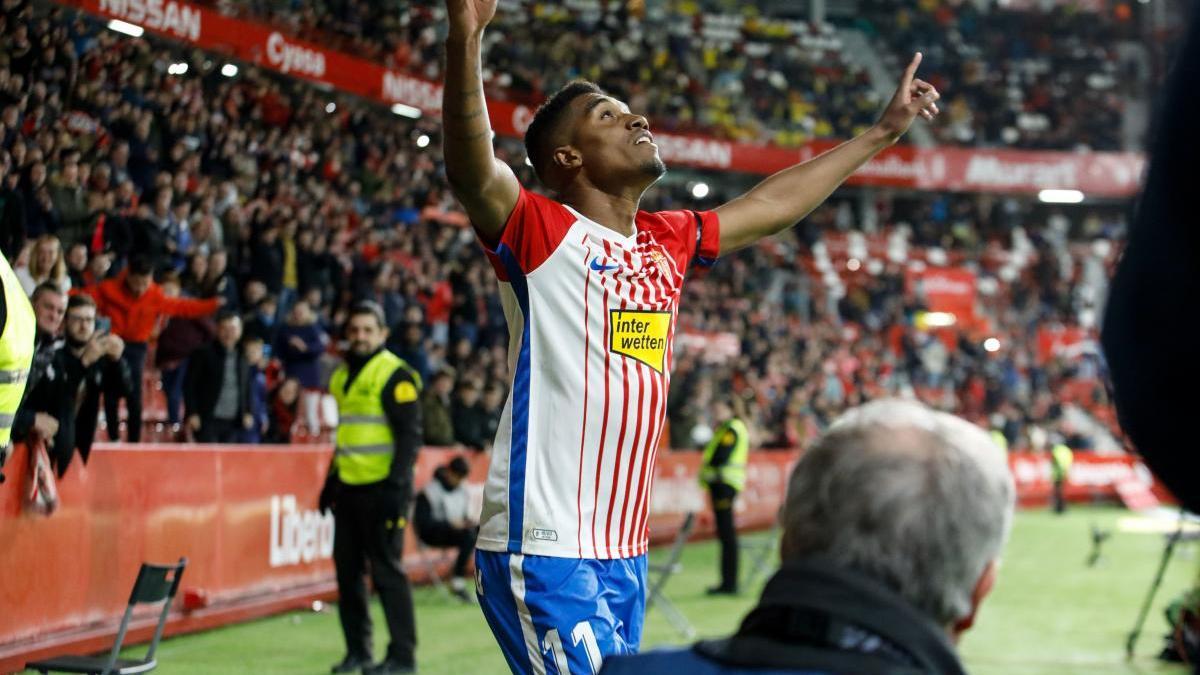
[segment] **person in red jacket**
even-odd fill
[[[149,259],[134,256],[126,269],[115,277],[83,289],[96,300],[99,313],[111,319],[111,333],[123,339],[126,345],[122,358],[127,362],[133,384],[127,399],[127,442],[140,442],[142,415],[142,378],[149,340],[159,316],[174,316],[197,318],[211,315],[224,303],[223,298],[196,299],[174,298],[167,296],[152,277],[153,269]],[[105,407],[109,439],[115,441],[119,439],[118,410],[119,396],[105,396]]]

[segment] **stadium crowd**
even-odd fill
[[[982,7],[974,2],[953,3],[930,1],[911,3],[894,0],[870,0],[862,4],[857,24],[869,32],[900,63],[916,50],[926,55],[921,68],[925,78],[946,93],[946,119],[933,130],[940,143],[968,145],[1010,146],[1035,149],[1113,151],[1122,150],[1123,109],[1129,96],[1140,95],[1146,83],[1137,67],[1136,57],[1121,53],[1121,38],[1129,38],[1137,26],[1128,4],[1093,12],[1064,3],[1054,3],[1046,9]]]
[[[96,298],[99,335],[108,332],[122,340],[128,387],[118,373],[105,393],[109,438],[117,438],[118,399],[126,398],[128,440],[141,437],[142,390],[165,393],[165,412],[148,420],[205,437],[288,442],[295,433],[313,436],[327,423],[318,392],[327,381],[344,315],[353,300],[370,299],[382,306],[391,329],[388,345],[423,378],[426,443],[488,449],[507,389],[507,329],[492,274],[443,179],[435,122],[406,120],[367,106],[339,106],[331,93],[248,69],[227,78],[210,58],[150,39],[130,39],[64,9],[35,12],[27,1],[5,0],[0,35],[0,243],[30,290],[45,286]],[[1013,446],[1028,446],[1033,428],[1085,436],[1069,425],[1050,393],[1081,381],[1086,410],[1108,410],[1097,365],[1088,359],[1044,362],[1034,354],[1033,325],[1049,320],[1091,328],[1102,292],[1080,292],[1116,255],[1077,242],[1120,240],[1120,214],[1036,212],[1026,201],[975,196],[912,195],[885,198],[866,215],[841,200],[824,206],[790,234],[730,259],[690,287],[679,322],[682,332],[732,333],[737,355],[723,361],[681,348],[670,415],[673,447],[694,447],[713,391],[734,391],[754,402],[757,442],[764,446],[793,446],[810,439],[840,411],[872,397],[911,390],[929,402],[1000,429]],[[982,350],[983,335],[953,328],[943,340],[920,327],[921,298],[899,292],[909,259],[936,249],[980,273],[982,304],[1002,347]],[[841,281],[811,268],[826,238],[843,236],[869,214],[879,231],[901,237],[909,251]],[[695,200],[683,184],[656,188],[645,209],[709,208],[726,196],[718,186],[706,199]],[[535,183],[518,142],[499,141],[500,151],[527,186]],[[236,375],[237,390],[203,382],[188,362]],[[997,252],[1020,260],[997,268],[986,261]],[[47,322],[48,344],[61,327]]]
[[[708,133],[725,138],[796,145],[815,139],[851,137],[872,123],[881,104],[865,71],[845,49],[832,23],[819,25],[764,15],[751,3],[675,1],[662,3],[543,2],[520,0],[503,4],[488,33],[490,95],[534,104],[572,78],[582,77],[600,82],[667,129]],[[1121,150],[1124,100],[1142,94],[1152,73],[1137,62],[1140,55],[1121,51],[1121,43],[1141,28],[1130,3],[1090,12],[1062,2],[1043,8],[966,2],[871,0],[859,3],[853,19],[831,18],[866,32],[882,53],[894,56],[897,71],[917,51],[924,52],[923,76],[946,94],[946,119],[934,130],[938,142],[956,145],[1066,150]],[[266,21],[320,44],[332,44],[433,80],[441,80],[440,35],[441,3],[431,1],[379,3],[344,0],[333,2],[213,2],[221,11]]]

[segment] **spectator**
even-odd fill
[[[248,336],[252,336],[261,340],[267,345],[272,345],[272,348],[276,343],[276,335],[279,327],[276,321],[277,305],[277,300],[275,296],[269,294],[264,296],[255,303],[250,305],[254,309],[245,316],[245,331]]]
[[[418,537],[428,546],[456,548],[457,554],[452,572],[451,591],[466,603],[470,601],[466,583],[467,565],[473,551],[478,532],[478,525],[471,520],[469,513],[469,499],[464,485],[469,471],[469,465],[463,457],[454,457],[450,462],[436,469],[431,480],[418,495],[414,512],[414,523]]]
[[[188,256],[186,266],[181,277],[181,288],[184,294],[189,297],[208,297],[214,295],[207,287],[209,258],[208,254],[196,252]]]
[[[298,258],[296,241],[297,225],[295,220],[288,219],[281,229],[278,248],[281,265],[278,314],[282,316],[290,312],[291,307],[298,297],[299,288]]]
[[[65,260],[67,269],[69,288],[81,289],[88,285],[89,252],[86,244],[76,242],[68,247]]]
[[[279,240],[279,227],[275,225],[267,225],[255,239],[251,249],[251,278],[262,282],[270,293],[277,295],[283,290],[284,259],[283,246]]]
[[[315,436],[320,430],[318,406],[323,390],[318,371],[318,360],[328,347],[329,337],[318,324],[314,313],[306,301],[300,300],[295,303],[288,315],[286,323],[280,327],[276,338],[274,354],[282,362],[285,376],[297,379],[304,391],[303,402],[305,419],[310,435]]]
[[[479,402],[480,395],[478,386],[473,380],[465,379],[459,383],[454,401],[451,406],[451,418],[456,442],[481,452],[484,448],[487,417]]]
[[[1005,456],[977,426],[914,402],[886,399],[847,412],[800,460],[791,476],[783,510],[782,568],[767,584],[760,604],[747,615],[737,633],[728,639],[702,642],[689,650],[666,650],[609,659],[602,671],[605,675],[628,673],[704,672],[713,673],[854,673],[877,672],[964,673],[954,647],[974,622],[981,604],[995,584],[999,558],[1011,524],[1015,491]]]
[[[34,290],[31,299],[36,321],[35,350],[22,402],[15,415],[12,427],[12,439],[19,441],[34,435],[50,445],[55,441],[63,411],[62,404],[66,396],[55,387],[42,387],[41,382],[52,371],[58,342],[58,335],[65,313],[66,301],[65,294],[53,283],[43,283]]]
[[[311,290],[318,290],[322,304],[331,300],[336,292],[341,270],[337,258],[328,251],[328,236],[324,234],[315,234],[310,230],[303,230],[298,235],[297,265],[301,292],[306,293]]]
[[[50,233],[36,238],[29,255],[27,266],[17,267],[15,271],[24,289],[31,295],[38,285],[47,282],[52,283],[59,287],[63,293],[68,293],[72,286],[58,237]]]
[[[444,368],[435,374],[429,387],[422,393],[421,402],[424,431],[424,441],[427,445],[438,446],[452,446],[455,442],[454,426],[451,415],[451,394],[454,384],[454,372],[448,368]]]
[[[248,394],[249,398],[248,409],[252,422],[249,428],[242,431],[240,442],[248,444],[258,444],[267,432],[269,424],[269,416],[265,367],[267,362],[264,355],[264,346],[261,340],[251,337],[242,341],[243,354],[248,368]]]
[[[8,260],[16,260],[25,243],[26,231],[25,219],[26,214],[24,201],[20,193],[9,184],[8,177],[13,170],[11,155],[4,148],[0,148],[0,251]]]
[[[202,293],[201,297],[218,296],[225,298],[226,306],[236,309],[240,306],[239,295],[237,283],[230,273],[228,267],[228,253],[220,248],[212,251],[209,255],[207,276],[205,282],[201,287]]]
[[[286,444],[291,442],[291,432],[298,418],[302,390],[298,381],[293,378],[286,378],[277,385],[270,398],[270,412],[269,427],[266,439],[266,443],[273,443]]]
[[[60,349],[58,361],[67,380],[62,392],[66,394],[67,410],[60,422],[59,430],[52,453],[59,477],[63,476],[72,458],[73,449],[77,449],[82,461],[86,464],[96,433],[101,392],[106,396],[125,396],[132,386],[127,365],[121,358],[124,347],[123,341],[115,335],[101,334],[96,331],[96,304],[86,293],[70,296],[67,306],[65,325],[65,343]]]
[[[237,347],[242,334],[241,319],[231,310],[224,310],[217,315],[216,341],[193,353],[184,387],[185,405],[188,426],[199,443],[236,443],[243,432],[253,428],[255,420],[250,409],[251,386],[249,365],[245,356]]]
[[[484,446],[486,450],[490,450],[501,422],[505,400],[505,390],[499,383],[493,382],[485,387],[481,402],[485,417],[483,434]]]
[[[54,234],[58,228],[58,221],[55,214],[47,183],[47,172],[45,163],[41,161],[33,161],[28,167],[21,181],[22,197],[26,207],[26,233],[28,237],[35,238],[47,233]]]
[[[428,357],[424,345],[424,329],[420,322],[408,321],[403,323],[394,330],[389,340],[388,348],[412,367],[421,376],[423,381],[429,381],[431,371]]]
[[[169,319],[158,337],[155,353],[155,367],[160,371],[161,383],[167,403],[168,422],[174,427],[182,423],[183,386],[186,376],[189,357],[198,349],[209,343],[215,336],[215,327],[208,317],[194,318],[178,316]],[[165,296],[173,298],[179,295],[179,281],[164,279],[161,285]]]
[[[49,193],[54,211],[59,221],[57,233],[69,244],[86,240],[91,236],[90,226],[92,219],[86,200],[86,190],[80,179],[80,152],[70,150],[65,157],[58,175],[49,188]]]
[[[143,373],[146,357],[148,340],[159,317],[183,317],[196,318],[210,315],[220,306],[220,299],[200,299],[169,298],[152,278],[152,269],[147,259],[135,256],[124,271],[117,276],[85,289],[96,300],[99,313],[111,319],[111,333],[125,340],[125,349],[122,356],[128,366],[133,385],[127,399],[127,440],[132,443],[139,442],[141,433]],[[105,396],[105,407],[109,438],[114,441],[119,439],[118,418],[120,398]]]

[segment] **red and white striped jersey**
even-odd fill
[[[483,550],[552,556],[605,559],[639,556],[647,551],[647,516],[653,467],[665,421],[675,322],[685,273],[690,264],[712,265],[718,252],[718,218],[714,212],[637,212],[634,235],[625,237],[552,200],[523,189],[495,250],[487,252],[498,276],[510,334],[509,361],[512,383],[494,444],[484,498],[478,547]]]

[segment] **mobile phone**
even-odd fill
[[[106,316],[98,316],[96,319],[96,333],[101,335],[108,334],[111,330],[111,319]]]

